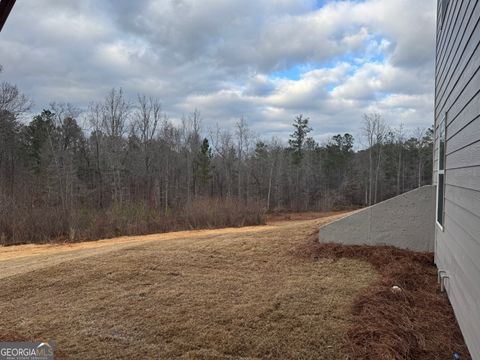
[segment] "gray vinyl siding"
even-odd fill
[[[437,183],[439,132],[439,124],[446,115],[445,184],[445,215],[443,229],[436,225],[435,260],[438,268],[447,271],[449,277],[446,281],[447,292],[473,359],[480,360],[480,0],[450,0],[443,20],[438,1],[436,61],[435,106],[434,184]]]

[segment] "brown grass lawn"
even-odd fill
[[[120,241],[96,242],[83,248],[57,246],[43,249],[33,246],[0,250],[0,288],[0,339],[56,340],[61,358],[90,359],[108,358],[141,359],[151,358],[158,359],[341,359],[353,302],[360,292],[379,276],[368,262],[352,259],[316,261],[294,255],[293,250],[324,222],[331,221],[332,216],[320,219],[279,222],[266,226],[251,228],[183,232],[135,238],[131,241],[124,238]]]

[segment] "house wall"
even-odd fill
[[[430,185],[419,188],[355,212],[345,217],[321,227],[319,233],[319,241],[326,243],[338,243],[346,245],[391,245],[400,248],[418,251],[433,251],[434,243],[434,218],[432,211],[435,205],[435,187]]]
[[[449,277],[446,281],[446,289],[473,359],[480,359],[480,45],[480,0],[450,0],[444,18],[441,14],[442,0],[438,1],[437,22],[436,70],[435,93],[435,138],[434,161],[434,182],[437,184],[439,123],[446,115],[445,198],[445,215],[443,229],[435,225],[435,260],[439,269],[446,270]]]

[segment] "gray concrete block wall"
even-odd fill
[[[435,186],[429,185],[413,190],[377,204],[354,212],[334,222],[328,224],[320,228],[319,239],[321,243],[338,243],[348,245],[391,245],[400,248],[418,251],[434,251],[435,225]]]

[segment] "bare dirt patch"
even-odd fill
[[[274,223],[286,221],[311,220],[346,214],[353,210],[343,210],[345,211],[319,212],[273,212],[267,214],[267,223]]]
[[[95,248],[79,249],[72,252],[93,251],[84,256],[55,263],[55,258],[66,255],[63,251],[7,258],[0,262],[6,267],[18,260],[38,261],[47,258],[47,264],[0,279],[0,340],[11,340],[12,334],[21,339],[55,339],[63,358],[84,359],[114,358],[119,359],[148,358],[171,359],[325,359],[344,358],[345,334],[353,318],[351,312],[353,301],[379,275],[366,261],[351,259],[323,262],[292,256],[293,249],[322,224],[336,217],[286,222],[264,227],[203,231],[198,234],[176,234],[162,240],[158,238],[110,244]]]
[[[200,239],[206,237],[212,237],[230,234],[234,235],[241,234],[253,231],[260,232],[273,229],[273,226],[255,226],[251,227],[182,231],[166,233],[136,236],[127,236],[101,240],[73,243],[33,244],[0,247],[0,278],[1,278],[38,269],[62,262],[122,249],[148,242],[166,241],[182,239]]]
[[[296,249],[297,254],[320,261],[327,259],[338,261],[345,259],[354,259],[367,261],[372,264],[381,275],[378,279],[360,293],[353,306],[353,324],[347,332],[346,351],[351,359],[422,360],[452,359],[454,353],[460,354],[462,359],[471,359],[447,296],[440,292],[437,282],[437,270],[433,262],[433,254],[413,252],[386,246],[382,247],[362,246],[343,246],[335,244],[321,244],[317,241],[318,233],[314,232],[307,243]],[[391,289],[397,285],[400,289]]]

